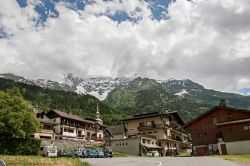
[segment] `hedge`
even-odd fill
[[[37,139],[33,139],[31,138],[27,139],[21,138],[10,138],[6,139],[0,139],[0,154],[9,155],[38,155],[40,148],[41,141]]]

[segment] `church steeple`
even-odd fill
[[[95,119],[97,123],[98,123],[102,124],[103,122],[100,116],[99,107],[98,103],[97,105],[96,114],[96,119]]]

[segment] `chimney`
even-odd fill
[[[226,107],[226,100],[224,99],[222,99],[219,104],[219,106],[224,107]]]

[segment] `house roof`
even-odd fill
[[[61,117],[63,117],[76,120],[81,121],[82,121],[84,120],[80,117],[79,116],[64,112],[56,110],[50,110],[54,112]]]
[[[250,113],[250,110],[243,109],[230,107],[224,106],[216,106],[212,108],[206,112],[198,116],[192,120],[188,122],[183,126],[186,127],[187,127],[200,119],[206,116],[210,113],[216,110],[221,109],[225,109],[231,111],[237,111]]]
[[[172,112],[167,111],[164,111],[160,112],[155,112],[143,114],[135,115],[132,117],[125,120],[126,121],[137,119],[145,118],[149,117],[153,117],[163,115],[173,115],[178,121],[179,119],[180,124],[183,125],[184,123],[184,122],[181,117],[177,111],[170,111]]]
[[[117,125],[108,127],[109,131],[113,134],[118,134],[126,132],[125,131],[124,125],[122,124]]]
[[[79,116],[73,114],[60,111],[56,110],[51,110],[46,114],[50,114],[48,113],[53,112],[57,114],[58,116],[66,118],[71,119],[78,121],[92,123],[92,124],[96,122],[88,120],[87,120],[83,118],[82,118]]]

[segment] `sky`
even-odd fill
[[[35,79],[40,78],[55,80],[62,80],[64,74],[72,73],[76,76],[82,77],[90,75],[121,76],[130,76],[136,73],[141,76],[159,79],[190,79],[201,84],[206,87],[222,91],[250,94],[250,0],[138,0],[9,0],[0,0],[0,73],[11,73]]]

